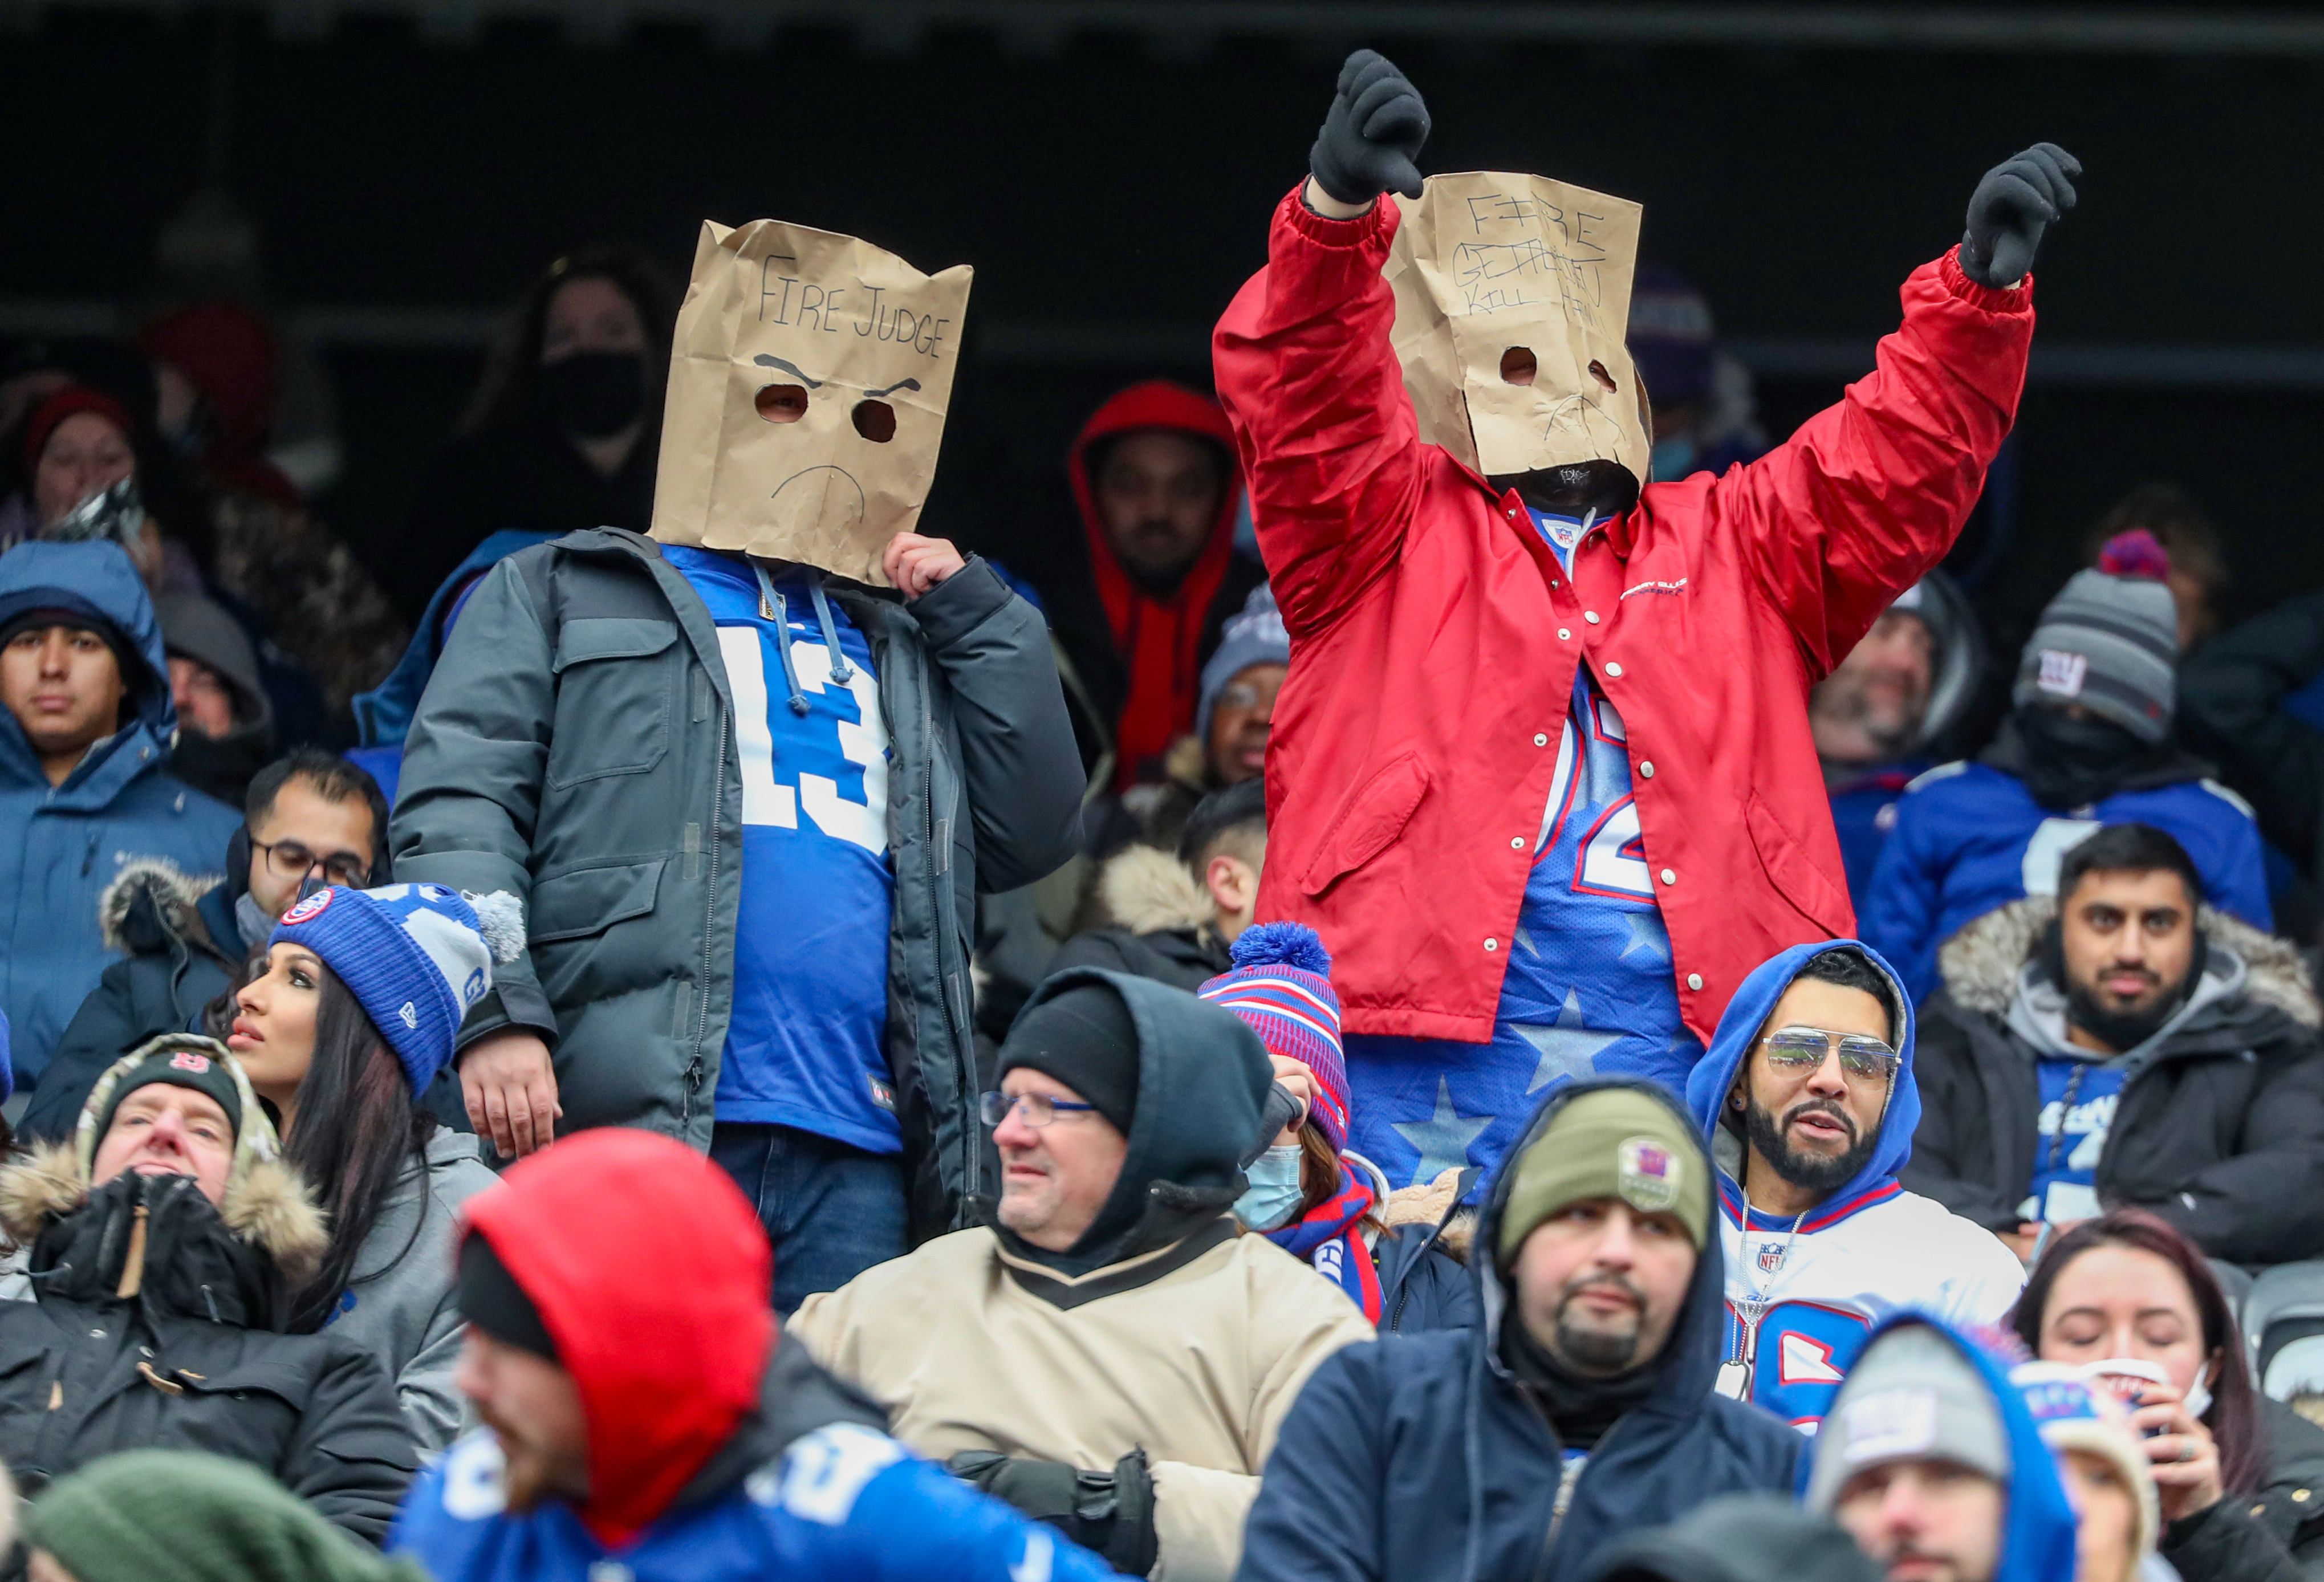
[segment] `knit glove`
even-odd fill
[[[2078,200],[2072,181],[2082,174],[2081,163],[2055,144],[2041,142],[1987,172],[1976,188],[1968,209],[1967,228],[1960,251],[1960,267],[1972,280],[1989,288],[2004,289],[2015,285],[2029,271],[2047,225],[2060,219]]]
[[[1119,1574],[1144,1577],[1159,1558],[1154,1522],[1154,1488],[1143,1449],[1122,1458],[1110,1472],[1093,1472],[1054,1463],[985,1451],[959,1451],[946,1464],[953,1475],[1011,1505],[1023,1514],[1053,1526],[1073,1542],[1102,1557]]]
[[[1430,116],[1418,92],[1392,62],[1368,48],[1351,53],[1342,68],[1330,112],[1310,152],[1311,173],[1324,192],[1343,204],[1362,205],[1392,189],[1414,199],[1421,196],[1423,177],[1414,162],[1431,131]]]

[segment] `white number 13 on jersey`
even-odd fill
[[[769,722],[770,697],[763,643],[755,627],[721,626],[717,630],[736,712],[736,733],[743,796],[742,823],[798,829],[800,805],[819,832],[878,854],[887,851],[887,736],[875,679],[861,665],[853,666],[846,687],[855,700],[861,723],[836,722],[840,756],[862,771],[864,797],[861,803],[842,797],[835,779],[807,772],[798,773],[797,789],[775,779],[773,740]],[[818,694],[829,685],[830,658],[822,644],[792,643],[792,658],[802,691]]]

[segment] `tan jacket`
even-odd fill
[[[1372,1328],[1340,1291],[1261,1237],[1199,1232],[1176,1246],[1071,1280],[1007,1255],[990,1228],[956,1232],[866,1272],[837,1292],[810,1296],[786,1326],[825,1367],[859,1384],[890,1411],[892,1432],[920,1453],[940,1461],[963,1449],[985,1449],[1102,1471],[1137,1448],[1148,1452],[1156,1490],[1157,1582],[1229,1582],[1239,1563],[1245,1520],[1281,1423],[1307,1376],[1334,1350],[1373,1337]]]

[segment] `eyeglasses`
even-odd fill
[[[361,888],[367,881],[370,870],[368,860],[355,853],[344,851],[321,857],[296,841],[263,842],[252,840],[252,847],[263,854],[271,873],[282,879],[301,879],[319,868],[325,878],[333,885]]]
[[[988,1128],[996,1127],[1015,1109],[1026,1126],[1035,1128],[1044,1128],[1064,1115],[1094,1112],[1095,1106],[1089,1103],[1053,1099],[1046,1095],[1032,1093],[1014,1096],[990,1090],[980,1097],[980,1117]]]
[[[1901,1062],[1898,1053],[1881,1040],[1864,1035],[1846,1034],[1807,1026],[1791,1026],[1770,1033],[1760,1040],[1772,1069],[1796,1076],[1821,1067],[1829,1056],[1836,1053],[1843,1073],[1851,1079],[1887,1081]]]

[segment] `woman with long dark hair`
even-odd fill
[[[2083,1222],[2057,1238],[2032,1272],[2011,1320],[2019,1338],[2042,1360],[2080,1366],[2121,1395],[2152,1464],[2165,1523],[2159,1550],[2187,1582],[2296,1582],[2324,1563],[2324,1431],[2255,1389],[2231,1307],[2200,1249],[2161,1219],[2137,1209],[2118,1209]]]
[[[443,1449],[458,1431],[462,1406],[452,1379],[461,1327],[451,1283],[453,1228],[460,1204],[496,1179],[477,1159],[475,1137],[445,1130],[418,1099],[450,1057],[461,1016],[490,986],[493,963],[513,957],[516,903],[500,895],[472,900],[440,886],[401,885],[366,891],[333,887],[306,897],[286,911],[247,982],[236,993],[228,1042],[260,1099],[274,1111],[286,1160],[312,1185],[328,1220],[329,1240],[317,1273],[296,1292],[292,1328],[310,1331],[329,1325],[380,1355],[396,1378],[405,1414],[423,1450]]]
[[[598,245],[558,258],[531,281],[515,302],[456,432],[423,487],[413,520],[417,555],[402,595],[417,605],[445,574],[492,534],[507,531],[554,534],[604,525],[645,531],[650,524],[664,394],[679,293],[674,280],[647,255],[628,248]]]

